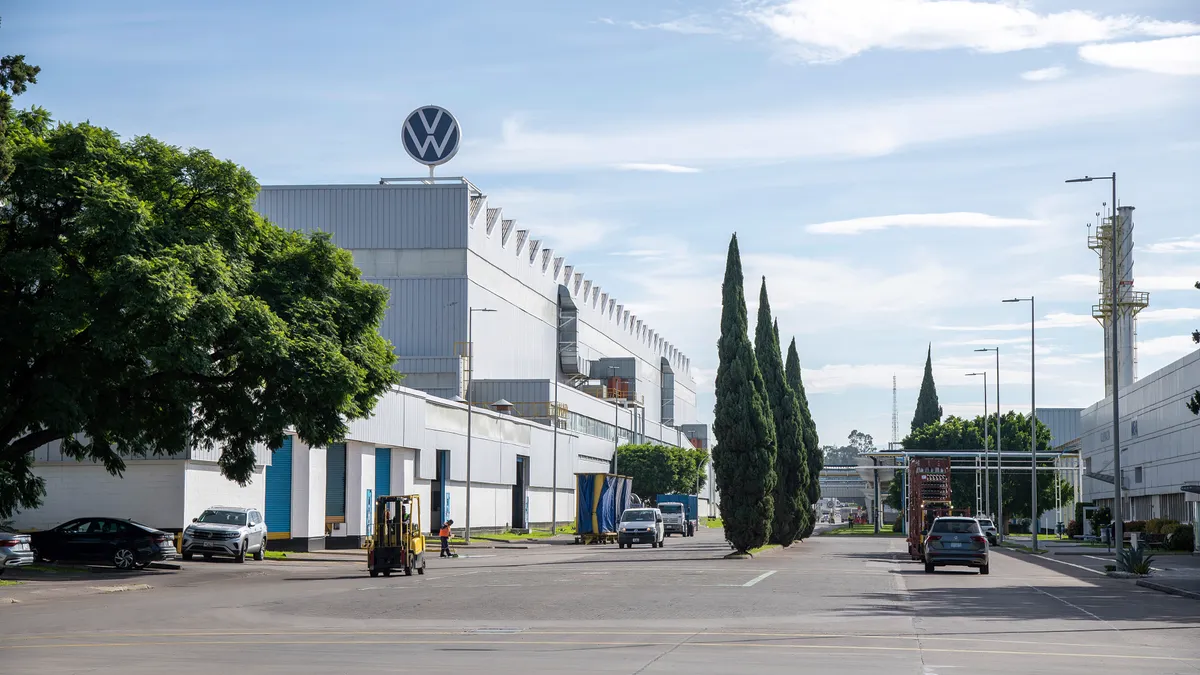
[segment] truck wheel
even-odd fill
[[[379,571],[374,569],[370,569],[372,570],[369,570],[369,573],[372,578],[374,578],[378,577],[379,573]]]
[[[981,575],[988,575],[990,570],[989,569],[989,565],[984,564],[986,565],[981,566],[979,571]]]
[[[935,569],[934,565],[931,563],[926,562],[928,563],[925,563],[925,573],[934,573]]]

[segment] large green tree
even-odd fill
[[[824,466],[824,457],[819,444],[819,436],[809,407],[808,400],[802,378],[802,371],[795,339],[790,342],[785,363],[785,373],[788,384],[795,391],[800,409],[803,428],[803,436],[808,468],[808,480],[806,488],[807,500],[810,507],[807,524],[800,532],[800,539],[807,538],[812,532],[815,525],[815,517],[811,510],[811,506],[817,503],[821,496],[820,492],[819,475]]]
[[[31,472],[34,450],[57,441],[66,456],[102,463],[113,475],[122,473],[125,457],[176,456],[194,446],[219,448],[222,474],[244,485],[253,476],[256,444],[278,447],[289,427],[308,443],[323,444],[343,437],[349,420],[368,416],[381,394],[398,381],[391,346],[376,332],[387,303],[387,289],[362,281],[349,253],[333,245],[328,235],[290,233],[265,221],[252,209],[259,187],[249,171],[199,150],[184,151],[144,136],[123,143],[113,132],[88,124],[53,124],[45,114],[7,114],[5,139],[13,170],[0,188],[0,389],[0,518],[39,504],[45,484]]]
[[[720,510],[727,538],[740,553],[768,542],[774,509],[776,437],[770,406],[764,397],[765,385],[748,336],[748,323],[739,250],[736,233],[729,244],[726,270],[722,288],[721,330],[718,345],[719,364],[715,382],[714,437],[713,461],[717,485],[721,495]]]
[[[969,420],[951,416],[945,420],[924,426],[903,439],[904,448],[912,450],[970,450],[983,448],[983,430],[984,418],[980,416]],[[1031,489],[1028,459],[1008,459],[1003,465],[1013,469],[1003,473],[1003,507],[1006,518],[1030,518]],[[1062,480],[1051,471],[1038,471],[1038,516],[1050,510],[1055,506],[1055,481],[1059,481],[1059,497],[1065,504],[1073,499],[1074,493],[1070,482]],[[1030,421],[1028,416],[1009,411],[1002,420],[1003,447],[1010,451],[1014,448],[1025,449],[1030,448]],[[951,485],[953,508],[974,510],[976,506],[975,472],[968,467],[953,470]],[[1051,433],[1048,427],[1039,421],[1038,426],[1038,452],[1048,451],[1051,441]],[[889,493],[888,504],[897,509],[902,508],[899,488]],[[993,457],[991,488],[993,502],[996,496],[996,483]],[[995,415],[989,417],[989,430],[995,430]],[[994,434],[989,434],[988,445],[994,449]],[[1039,466],[1053,466],[1053,461],[1042,461]]]
[[[775,470],[777,479],[774,497],[774,514],[771,531],[771,542],[787,547],[795,540],[805,525],[810,510],[806,492],[808,477],[807,459],[803,439],[803,424],[796,393],[787,383],[784,364],[778,339],[777,326],[773,324],[765,277],[761,285],[755,340],[755,352],[763,377],[775,427],[777,444]]]
[[[925,366],[923,378],[919,393],[914,416],[911,425],[911,430],[915,432],[922,427],[940,420],[943,412],[942,408],[939,404],[938,397],[932,371],[931,354],[931,344],[927,352],[927,360]]]
[[[633,490],[644,498],[652,498],[658,494],[694,494],[706,484],[708,453],[701,449],[676,447],[657,444],[629,444],[618,448],[618,462],[621,473],[633,478]]]

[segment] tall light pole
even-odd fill
[[[466,490],[466,509],[464,533],[464,542],[469,544],[471,533],[471,478],[472,456],[472,419],[473,415],[472,390],[474,365],[473,324],[473,313],[478,312],[495,312],[495,309],[470,307],[468,314],[468,344],[469,364],[466,397],[468,406],[467,427]]]
[[[614,395],[612,398],[614,407],[614,444],[613,467],[613,473],[618,474],[619,429],[619,408],[617,405],[617,400]],[[616,378],[615,373],[620,371],[618,366],[609,366],[608,368],[610,375],[610,382]]]
[[[1095,180],[1110,180],[1112,188],[1112,203],[1113,213],[1110,229],[1110,264],[1111,270],[1109,322],[1111,337],[1112,422],[1114,495],[1114,502],[1112,510],[1114,533],[1114,539],[1118,551],[1122,550],[1123,540],[1122,474],[1120,448],[1119,381],[1117,314],[1119,298],[1119,261],[1118,248],[1120,221],[1117,198],[1117,176],[1114,171],[1110,176],[1086,177],[1065,181],[1069,183],[1091,182]]]
[[[984,496],[985,514],[987,509],[990,508],[990,454],[988,440],[989,436],[988,431],[988,422],[987,417],[989,416],[987,396],[988,392],[987,387],[987,371],[968,373],[967,376],[983,376],[984,408],[983,424],[984,434],[985,464],[984,469],[985,494]]]
[[[995,516],[998,530],[998,541],[1003,542],[1004,534],[1002,471],[1002,442],[1000,396],[1000,348],[981,348],[974,351],[979,352],[996,352],[996,395],[997,417],[996,423],[997,485],[997,495]]]
[[[1036,404],[1035,357],[1035,323],[1036,319],[1035,310],[1035,298],[1031,296],[1027,298],[1014,298],[1001,301],[1007,303],[1014,303],[1027,301],[1031,303],[1031,415],[1031,444],[1030,448],[1031,474],[1031,525],[1032,547],[1034,551],[1038,551],[1038,530],[1039,514],[1037,508],[1038,483],[1037,478],[1037,427]]]

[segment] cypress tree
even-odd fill
[[[717,486],[721,494],[720,509],[726,537],[738,552],[743,553],[768,542],[774,508],[773,493],[775,486],[775,432],[770,408],[763,396],[765,386],[748,335],[748,323],[739,250],[735,233],[730,242],[722,291],[721,331],[718,343],[719,364],[715,382],[714,437],[713,461]]]
[[[813,506],[819,497],[819,473],[810,475],[809,466],[809,436],[808,429],[811,423],[807,410],[807,401],[802,399],[803,390],[797,391],[793,385],[788,373],[785,359],[781,358],[785,365],[783,369],[785,381],[796,395],[797,407],[801,427],[802,449],[798,456],[804,467],[802,474],[803,481],[800,486],[800,507],[796,540],[801,540],[811,534],[816,523],[816,515]],[[779,326],[777,318],[774,324],[775,341],[782,351],[782,343],[779,336]],[[817,499],[810,499],[810,490],[817,489]],[[812,447],[816,448],[815,428],[812,434]]]
[[[942,415],[942,409],[939,403],[932,372],[931,355],[931,344],[927,352],[927,360],[925,366],[924,374],[917,402],[914,417],[911,424],[911,431],[915,432],[927,424],[939,422]]]
[[[823,468],[824,458],[820,449],[818,433],[808,405],[808,401],[802,379],[802,373],[795,338],[790,343],[785,366],[786,379],[790,387],[795,391],[800,409],[808,471],[807,498],[809,508],[806,513],[806,524],[799,534],[800,539],[807,538],[814,530],[815,520],[811,508],[820,498],[819,474]]]
[[[794,541],[804,524],[804,513],[807,509],[807,459],[804,450],[801,418],[795,393],[787,383],[776,329],[773,325],[766,286],[765,276],[761,288],[755,342],[755,354],[761,370],[776,432],[777,448],[775,465],[776,481],[771,539],[772,543],[788,546]]]

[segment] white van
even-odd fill
[[[633,544],[649,544],[653,547],[663,547],[665,538],[663,514],[656,508],[631,508],[625,510],[618,525],[618,540],[619,548],[631,548]]]

